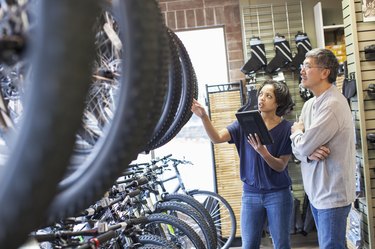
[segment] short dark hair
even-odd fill
[[[330,70],[330,73],[328,77],[328,81],[333,84],[336,80],[339,67],[339,65],[338,61],[336,57],[331,50],[319,48],[315,48],[307,52],[305,56],[306,58],[310,57],[315,59],[318,66],[325,68]]]
[[[292,110],[293,110],[294,103],[290,94],[289,89],[286,83],[273,80],[265,80],[258,90],[257,94],[257,98],[258,97],[261,90],[265,85],[272,85],[274,88],[274,92],[276,100],[276,102],[278,106],[276,110],[276,115],[281,117],[287,114]]]

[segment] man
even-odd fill
[[[354,126],[350,109],[345,98],[333,83],[335,82],[339,65],[335,56],[329,49],[313,49],[307,53],[301,71],[302,85],[312,91],[315,97],[308,100],[303,107],[299,122],[295,122],[291,129],[291,136],[293,152],[301,162],[301,168],[305,192],[309,198],[313,215],[318,232],[319,248],[346,248],[346,220],[351,207],[351,203],[355,200],[355,141]]]

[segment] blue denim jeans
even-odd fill
[[[255,249],[260,248],[261,239],[263,228],[267,218],[269,230],[270,231],[275,249],[287,249],[291,248],[290,243],[290,232],[293,198],[290,189],[288,188],[276,192],[263,194],[255,193],[243,192],[242,198],[241,217],[241,226],[242,248],[245,249]]]
[[[310,204],[311,210],[314,218],[318,233],[319,249],[346,249],[346,234],[347,218],[351,208],[351,205],[336,208],[324,209],[317,209]]]

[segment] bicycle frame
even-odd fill
[[[191,191],[197,190],[195,189],[191,190],[187,190],[184,183],[180,172],[178,168],[178,165],[183,162],[179,161],[173,161],[172,167],[173,167],[175,171],[175,175],[162,180],[163,181],[159,181],[162,188],[163,192],[166,192],[166,190],[164,186],[164,183],[177,179],[178,180],[177,185],[173,188],[172,193],[177,193],[180,189],[183,193],[187,194]]]

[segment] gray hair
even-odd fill
[[[332,83],[336,81],[337,73],[338,73],[339,65],[338,61],[336,57],[331,50],[319,48],[316,48],[311,50],[306,53],[306,58],[314,58],[318,66],[325,68],[330,70],[330,73],[328,77],[328,82]]]

